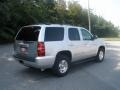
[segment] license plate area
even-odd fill
[[[28,52],[27,47],[23,46],[20,46],[20,53],[23,54],[28,54]]]

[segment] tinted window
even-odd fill
[[[20,40],[29,41],[37,41],[38,40],[39,30],[42,28],[35,26],[33,27],[26,27],[22,28],[20,32],[18,34],[16,38],[16,40]]]
[[[92,38],[92,36],[87,30],[81,29],[82,34],[83,38],[83,40],[91,40]]]
[[[64,28],[62,27],[46,27],[45,34],[45,41],[59,41],[63,40],[64,36]]]
[[[69,28],[68,35],[69,33],[69,39],[72,40],[80,40],[80,38],[79,33],[77,28]]]

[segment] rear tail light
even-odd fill
[[[40,56],[45,56],[45,47],[43,42],[38,42],[37,49],[37,55]]]

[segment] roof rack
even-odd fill
[[[41,25],[39,24],[44,25],[64,25],[73,26],[77,26],[77,25],[65,23],[54,23],[45,22],[41,23],[36,23],[36,25]],[[81,27],[81,26],[80,25],[80,27]]]

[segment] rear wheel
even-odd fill
[[[105,49],[104,48],[100,48],[98,51],[96,58],[96,59],[98,62],[102,62],[104,59],[105,53]]]
[[[58,56],[57,56],[53,69],[53,71],[56,75],[60,77],[65,76],[68,72],[70,68],[70,62],[71,64],[70,59],[67,55],[60,55]]]

